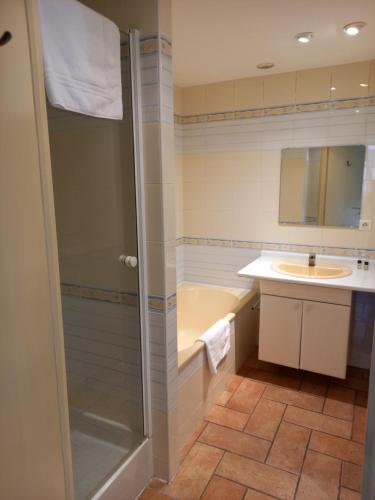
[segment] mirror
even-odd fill
[[[304,148],[290,148],[282,150],[281,163],[279,224],[290,224],[347,227],[359,228],[366,147],[362,145],[354,145],[352,146],[318,147]]]

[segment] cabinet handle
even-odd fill
[[[2,35],[0,39],[0,46],[4,46],[5,45],[12,39],[12,35],[11,32],[7,31],[5,31]]]

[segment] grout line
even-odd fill
[[[341,482],[342,474],[343,464],[343,460],[340,460],[340,471],[338,487],[337,500],[340,500],[340,496]]]
[[[271,446],[270,447],[268,451],[267,455],[265,459],[265,463],[267,463],[271,450],[272,449],[276,439],[278,433],[282,422],[286,422],[284,420],[284,416],[288,405],[285,404],[285,407],[283,412],[279,423],[277,427],[277,430],[275,431]]]
[[[216,472],[220,465],[225,455],[225,450],[221,457],[217,465],[210,476],[204,489],[200,497],[198,498],[202,498],[206,491],[210,482],[214,476],[215,475],[217,475]]]
[[[310,430],[309,438],[307,443],[306,446],[302,462],[300,471],[298,475],[298,478],[295,491],[294,498],[295,500],[296,498],[296,497],[300,482],[301,479],[304,466],[307,453],[307,452],[309,449],[310,442],[312,434],[312,431]]]

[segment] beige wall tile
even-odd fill
[[[163,193],[161,184],[146,184],[145,192],[146,198],[146,239],[149,241],[160,242],[164,241],[163,220]]]
[[[255,181],[260,180],[262,165],[262,150],[255,151],[241,152],[237,152],[231,153],[228,159],[230,161],[232,178],[237,181],[244,180],[251,181]]]
[[[320,101],[328,100],[330,98],[331,76],[331,70],[328,66],[327,68],[321,68],[297,72],[296,87],[296,103],[302,103]]]
[[[160,125],[158,124],[145,124],[143,127],[143,144],[145,183],[159,183],[162,181],[161,152]]]
[[[197,86],[182,88],[183,107],[182,105],[183,114],[185,115],[198,114],[207,112],[206,101],[206,86],[202,85]]]
[[[175,240],[176,235],[176,221],[175,217],[176,213],[175,202],[175,185],[171,183],[169,184],[163,184],[162,200],[163,206],[163,216],[164,222],[163,241],[167,242]]]
[[[369,95],[375,96],[375,60],[372,60],[370,64],[370,78]]]
[[[296,74],[294,71],[289,73],[277,74],[264,77],[264,106],[267,107],[292,104],[295,102],[295,96]]]
[[[172,36],[172,9],[171,0],[158,0],[157,4],[158,10],[159,32],[166,36],[170,39]]]
[[[184,182],[183,185],[183,203],[184,209],[189,210],[203,210],[206,205],[206,193],[205,191],[206,183],[200,182]]]
[[[176,243],[175,239],[172,241],[168,242],[164,244],[164,264],[165,274],[164,278],[165,284],[165,293],[167,297],[176,291]]]
[[[336,66],[332,68],[332,87],[335,87],[335,91],[331,91],[331,99],[338,99],[363,96],[367,96],[369,93],[369,88],[360,86],[361,83],[365,83],[369,84],[370,68],[370,63],[368,62],[362,62],[344,65]]]
[[[205,181],[207,178],[206,174],[205,163],[206,155],[198,155],[192,154],[190,155],[184,155],[183,166],[183,182],[196,181]]]
[[[170,124],[163,123],[161,132],[162,144],[162,181],[165,183],[174,183],[176,179],[175,158],[175,149],[174,145],[175,133],[174,126]]]
[[[235,96],[235,109],[244,109],[263,108],[263,78],[259,77],[254,78],[248,78],[237,80],[235,82],[235,86],[234,90]]]
[[[202,210],[184,210],[184,226],[185,236],[190,237],[208,237],[206,232],[207,228],[206,226],[206,222],[203,217],[204,211]]]
[[[164,245],[160,242],[148,242],[147,245],[148,274],[148,290],[149,294],[163,296],[165,292],[164,279]]]
[[[174,113],[180,115],[183,113],[183,99],[182,94],[183,96],[183,91],[181,87],[175,85],[173,88],[174,96]]]
[[[234,81],[226,81],[228,82],[223,82],[211,84],[206,86],[206,106],[207,112],[212,113],[216,112],[229,111],[234,109]]]
[[[217,238],[232,239],[232,224],[233,212],[230,210],[209,210],[205,209],[203,213],[203,217],[206,225],[206,233],[207,237],[212,238]]]

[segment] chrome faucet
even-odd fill
[[[309,267],[314,267],[316,262],[316,254],[314,253],[310,253],[308,259],[308,263]]]

